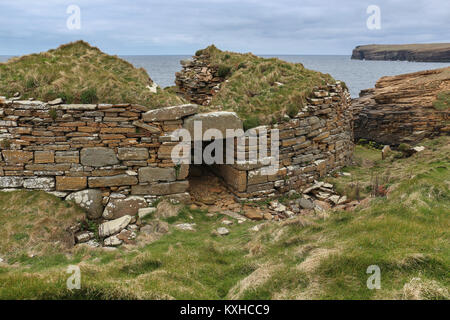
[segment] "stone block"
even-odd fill
[[[147,160],[149,157],[149,153],[147,148],[133,148],[129,147],[131,148],[118,148],[118,156],[119,160]]]
[[[132,186],[132,195],[166,195],[173,194],[182,193],[186,192],[189,186],[189,181],[176,181],[178,182],[161,183],[150,185],[136,185]]]
[[[40,164],[47,163],[54,163],[55,161],[55,155],[54,151],[35,151],[34,156],[34,163]]]
[[[91,148],[83,148],[80,153],[81,163],[86,166],[100,167],[114,165],[119,163],[119,161],[114,150],[104,147],[93,147]]]
[[[193,104],[187,104],[183,105],[161,108],[157,109],[148,111],[149,112],[144,113],[142,117],[144,121],[148,122],[152,122],[172,120],[177,120],[190,115],[195,114],[198,110],[198,106]]]
[[[120,199],[111,199],[108,203],[103,213],[103,218],[108,219],[116,219],[126,215],[134,216],[139,213],[139,209],[147,208],[148,206],[147,202],[143,197],[135,196],[131,196],[126,198]]]
[[[88,183],[90,188],[102,188],[107,187],[126,186],[135,185],[139,182],[138,181],[137,177],[123,174],[123,175],[110,176],[104,177],[91,177],[88,179]]]
[[[67,196],[65,200],[69,201],[73,201],[81,207],[87,211],[87,215],[89,219],[97,219],[101,217],[103,212],[103,206],[102,202],[103,198],[101,190],[91,189],[81,191],[72,193]]]
[[[77,151],[58,151],[56,152],[55,161],[57,163],[76,163],[76,164],[80,162],[79,152]]]
[[[149,167],[139,168],[139,182],[142,183],[162,181],[167,182],[175,181],[176,179],[176,173],[175,168],[169,168]]]
[[[27,189],[51,190],[55,188],[55,179],[52,177],[36,177],[38,178],[33,178],[25,179],[24,182],[23,187]]]
[[[3,150],[2,152],[4,160],[8,163],[17,163],[15,164],[22,163],[27,163],[33,160],[33,152],[28,151],[16,150]]]
[[[75,177],[57,176],[56,179],[56,190],[59,191],[76,191],[85,189],[87,186],[87,178],[85,177]]]

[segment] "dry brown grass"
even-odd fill
[[[39,255],[50,250],[55,252],[59,250],[62,252],[66,249],[73,247],[73,238],[71,234],[67,229],[78,221],[84,220],[85,215],[84,211],[74,205],[42,192],[34,192],[18,191],[16,192],[6,192],[0,193],[0,235],[0,252],[3,256],[12,257],[17,257],[23,254],[30,256]]]
[[[107,55],[98,49],[83,41],[77,41],[46,52],[14,58],[5,63],[0,63],[0,95],[12,96],[16,92],[21,93],[23,99],[32,98],[44,101],[48,101],[60,97],[67,103],[131,103],[143,105],[153,109],[182,103],[183,99],[168,91],[159,89],[157,93],[151,93],[147,86],[151,86],[153,82],[143,68],[136,68],[128,62],[116,56]]]

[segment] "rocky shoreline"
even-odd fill
[[[448,107],[440,107],[436,104],[444,94],[450,91],[450,67],[380,78],[374,88],[361,91],[360,98],[352,100],[352,106],[354,117],[354,134],[355,140],[364,139],[383,144],[396,145],[403,143],[414,144],[426,138],[430,138],[435,136],[449,134],[450,128],[448,121],[450,114]],[[442,100],[443,104],[448,103]]]

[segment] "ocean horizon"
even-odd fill
[[[414,72],[431,69],[449,67],[450,63],[422,62],[394,61],[352,60],[350,55],[260,55],[261,57],[270,58],[278,58],[289,62],[298,63],[302,63],[306,68],[330,74],[334,78],[345,82],[353,98],[358,97],[361,90],[369,88],[373,88],[377,80],[382,77]],[[190,55],[120,55],[120,57],[130,62],[136,67],[141,67],[145,69],[153,81],[163,88],[175,85],[175,73],[181,70],[180,60],[192,58]],[[13,56],[0,55],[0,62],[4,62],[13,57]]]

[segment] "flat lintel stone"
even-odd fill
[[[198,110],[198,105],[192,104],[187,104],[183,105],[175,106],[161,108],[159,109],[151,110],[143,114],[142,119],[147,122],[162,121],[177,120],[182,118],[188,116],[195,114]]]
[[[209,141],[213,139],[208,138],[204,139],[204,133],[209,129],[216,129],[222,134],[222,138],[227,138],[227,130],[243,130],[243,121],[239,118],[235,112],[221,111],[216,112],[202,113],[191,116],[185,119],[184,122],[183,128],[189,131],[191,135],[191,140],[200,140]],[[201,137],[194,136],[194,126],[199,125],[197,124],[201,123],[202,130],[201,131]],[[232,132],[232,133],[234,137],[234,132]],[[216,139],[218,137],[213,137]]]

